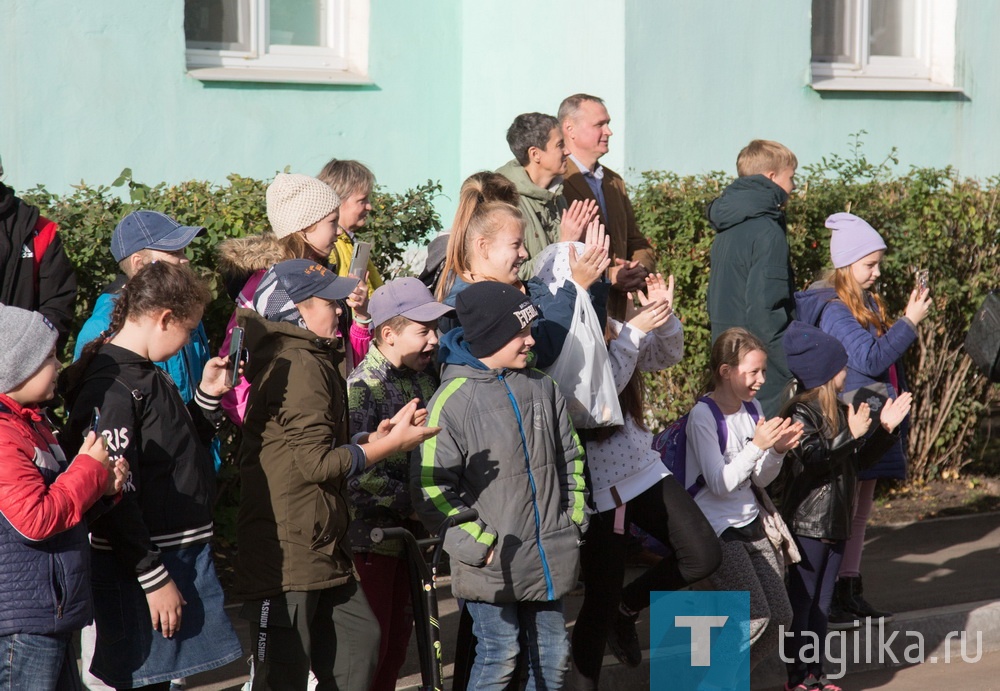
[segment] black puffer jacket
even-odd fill
[[[792,404],[788,412],[795,422],[802,422],[804,429],[801,444],[786,455],[781,480],[781,510],[791,533],[816,539],[849,540],[855,499],[858,471],[874,464],[898,439],[898,434],[886,432],[880,425],[870,436],[855,439],[848,428],[846,404],[838,403],[838,432],[832,439],[823,434],[823,417],[817,401],[800,401]]]

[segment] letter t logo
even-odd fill
[[[691,632],[691,667],[706,667],[711,665],[711,629],[723,627],[728,620],[729,616],[675,616],[674,621],[676,628],[689,628]]]

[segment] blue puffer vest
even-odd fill
[[[88,624],[92,619],[89,546],[85,521],[46,540],[32,542],[18,532],[4,514],[0,513],[0,631],[0,635],[23,633],[47,635],[72,632]],[[69,465],[43,420],[29,421],[0,403],[0,433],[8,444],[22,445],[38,459],[37,449],[51,450],[59,464],[59,471],[36,465],[47,486]],[[11,459],[0,459],[0,463],[8,463]]]

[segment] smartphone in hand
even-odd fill
[[[240,379],[240,362],[243,358],[244,344],[244,329],[240,327],[234,327],[231,333],[230,345],[228,354],[227,375],[227,382],[230,387],[235,387]]]
[[[354,243],[353,251],[348,273],[349,275],[359,279],[363,277],[367,269],[369,261],[371,248],[371,244],[363,241],[359,241]]]
[[[926,291],[929,287],[929,269],[918,269],[915,273],[915,288],[919,291]]]
[[[94,407],[93,409],[92,418],[87,432],[93,431],[98,437],[101,434],[99,429],[101,417],[100,410],[98,407]]]

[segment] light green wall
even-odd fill
[[[329,157],[358,158],[371,166],[383,184],[394,189],[429,179],[457,179],[459,154],[460,30],[454,4],[435,0],[373,0],[371,12],[370,87],[359,87],[201,82],[185,75],[182,1],[91,0],[75,3],[58,0],[1,0],[5,17],[0,23],[0,145],[9,183],[20,190],[40,182],[59,192],[83,178],[90,182],[111,182],[126,165],[143,182],[174,181],[193,178],[223,180],[229,172],[266,178],[288,165],[295,171],[316,174]]]
[[[441,180],[447,194],[437,204],[446,224],[451,220],[460,181],[475,170],[498,167],[511,157],[503,135],[516,114],[535,110],[554,113],[563,96],[583,90],[606,98],[615,134],[605,163],[635,180],[640,170],[669,169],[684,173],[734,169],[735,154],[751,137],[775,138],[789,145],[806,164],[832,152],[847,154],[848,135],[867,129],[866,150],[873,159],[898,146],[903,165],[954,165],[965,175],[986,176],[1000,172],[1000,138],[996,137],[1000,84],[994,73],[1000,54],[993,30],[1000,22],[1000,4],[982,0],[959,0],[957,74],[965,95],[819,94],[808,87],[810,4],[807,0],[468,0],[371,0],[370,87],[201,82],[185,75],[182,2],[123,0],[0,0],[0,151],[7,171],[6,182],[21,190],[40,182],[57,192],[80,180],[108,183],[129,166],[140,181],[221,180],[230,172],[264,178],[285,167],[313,174],[332,156],[361,159],[373,168],[381,183],[394,190],[428,179]]]
[[[460,168],[464,175],[486,168],[494,169],[513,158],[505,140],[506,131],[517,114],[535,111],[555,115],[562,98],[583,91],[602,97],[608,105],[615,134],[604,163],[615,169],[624,164],[626,86],[623,47],[625,40],[625,0],[548,0],[542,3],[523,0],[487,0],[463,4],[462,33],[463,46],[461,118],[463,124]]]
[[[665,0],[661,2],[633,0],[626,6],[626,50],[627,110],[630,132],[626,154],[628,166],[634,170],[667,169],[685,173],[724,170],[734,173],[736,153],[752,138],[778,139],[794,150],[802,164],[812,163],[833,152],[846,156],[849,135],[865,129],[864,149],[869,158],[881,160],[895,145],[898,149],[902,172],[910,166],[955,166],[963,175],[985,177],[1000,173],[1000,137],[996,137],[1000,96],[1000,81],[996,77],[1000,48],[994,33],[1000,21],[1000,4],[978,0],[959,0],[956,36],[956,77],[965,94],[881,94],[843,93],[822,95],[808,87],[810,51],[810,3],[806,0],[757,0],[753,2]]]

